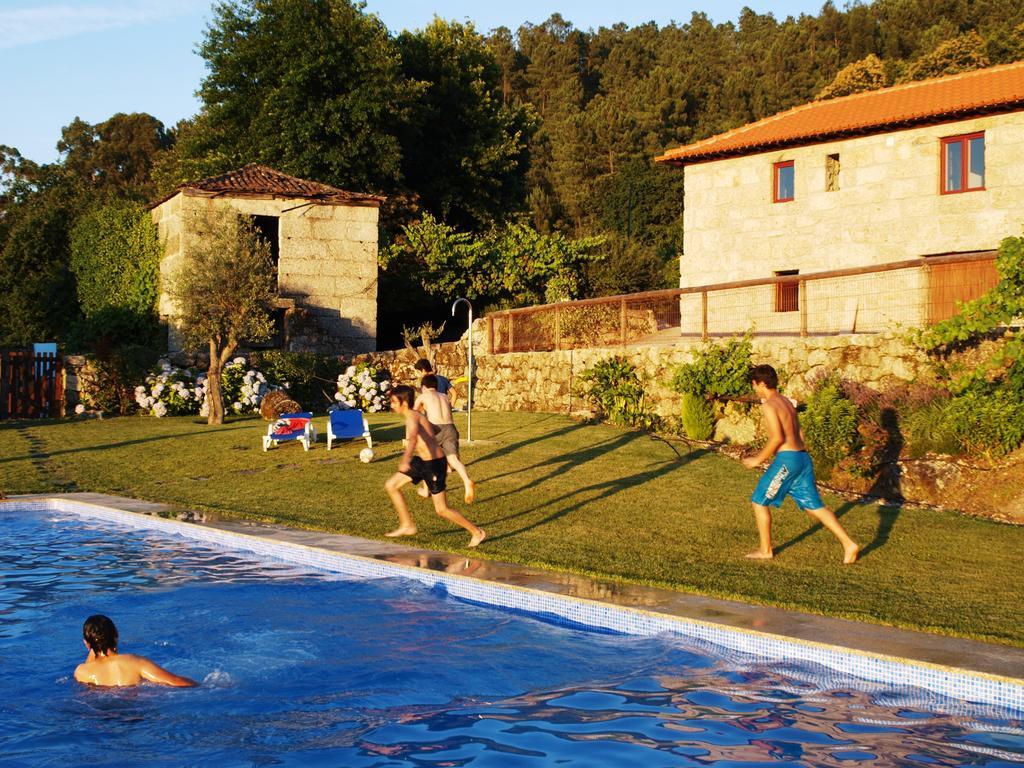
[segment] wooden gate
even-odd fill
[[[928,319],[931,324],[950,318],[957,313],[957,304],[977,298],[986,293],[997,285],[999,278],[995,265],[995,259],[993,254],[990,258],[971,261],[929,264],[929,300]]]
[[[63,361],[58,355],[50,353],[38,354],[28,351],[9,350],[5,351],[0,350],[0,419],[61,417],[63,398]]]

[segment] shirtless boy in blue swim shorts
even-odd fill
[[[762,476],[752,496],[752,502],[760,540],[760,548],[746,557],[754,559],[771,559],[773,555],[771,532],[772,519],[769,507],[779,507],[786,496],[791,496],[798,506],[823,525],[839,540],[843,547],[843,564],[856,563],[860,548],[850,537],[833,513],[823,504],[816,488],[813,466],[806,449],[796,410],[792,402],[778,393],[778,375],[771,365],[758,365],[751,370],[751,382],[755,394],[760,398],[769,438],[766,444],[757,455],[743,460],[745,467],[753,469],[774,456],[774,460]]]

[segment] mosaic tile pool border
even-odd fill
[[[1024,713],[1024,681],[758,632],[551,593],[520,586],[494,584],[467,576],[443,573],[351,554],[337,553],[296,543],[286,542],[108,507],[94,503],[61,499],[15,501],[8,508],[79,514],[146,530],[157,530],[279,561],[362,578],[406,577],[436,588],[440,584],[453,597],[502,608],[559,617],[572,624],[642,636],[671,633],[694,641],[761,659],[791,663],[808,663],[892,688],[917,687],[955,699]]]

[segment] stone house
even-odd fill
[[[664,152],[656,161],[685,169],[684,251],[680,264],[681,288],[789,276],[788,281],[682,296],[683,333],[699,331],[702,299],[705,328],[735,324],[739,312],[759,331],[793,332],[801,321],[797,315],[814,310],[816,329],[827,333],[888,330],[937,320],[952,313],[956,301],[975,297],[997,282],[992,256],[1002,239],[1024,232],[1024,62],[1017,63],[807,104],[705,140]],[[830,279],[807,279],[798,276],[839,270],[845,273]]]
[[[226,207],[248,217],[270,245],[281,298],[275,311],[276,337],[262,346],[329,353],[369,352],[376,348],[378,214],[383,197],[345,191],[321,183],[295,178],[261,165],[251,164],[230,173],[181,185],[175,192],[151,206],[151,214],[165,251],[159,267],[163,286],[189,249],[189,216],[211,207]],[[168,322],[170,351],[179,349],[174,330],[175,307],[162,287],[158,307],[161,318]]]

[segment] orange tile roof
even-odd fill
[[[659,162],[683,166],[691,163],[752,154],[770,150],[974,117],[979,115],[1024,109],[1024,61],[935,79],[925,80],[829,100],[812,102],[692,144],[667,151],[654,159]]]
[[[259,164],[249,164],[240,169],[218,176],[182,184],[171,194],[154,203],[149,207],[156,207],[179,192],[209,196],[275,197],[304,199],[330,204],[361,206],[377,206],[387,198],[381,196],[345,191],[328,185],[291,176]]]

